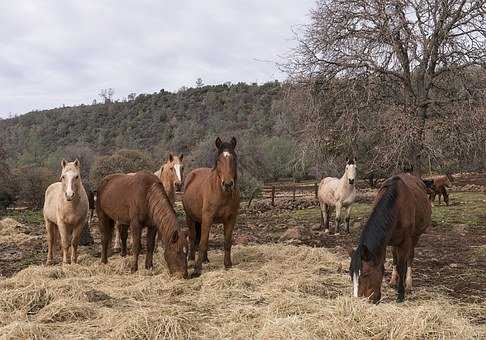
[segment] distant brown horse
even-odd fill
[[[190,233],[189,259],[194,261],[196,248],[198,248],[198,256],[195,264],[193,276],[200,275],[202,268],[202,262],[207,260],[208,241],[210,228],[213,223],[224,223],[224,266],[229,269],[232,265],[231,257],[232,235],[239,209],[240,197],[240,192],[237,186],[237,156],[235,152],[236,140],[233,136],[230,142],[224,142],[218,137],[215,142],[217,149],[217,157],[213,168],[199,168],[192,171],[187,175],[183,199],[183,204]]]
[[[447,206],[449,205],[449,196],[446,189],[451,187],[451,183],[455,179],[449,174],[445,175],[442,175],[430,177],[424,180],[433,181],[433,186],[430,192],[430,199],[432,203],[435,201],[436,194],[439,198],[439,206],[441,203],[441,196],[442,196]]]
[[[175,202],[175,196],[176,190],[180,191],[183,181],[183,173],[184,169],[183,164],[183,154],[176,156],[170,153],[166,163],[164,163],[160,169],[154,173],[158,177],[162,183],[172,205],[174,206]]]
[[[357,297],[368,297],[374,302],[378,302],[381,298],[381,286],[384,274],[384,265],[387,245],[391,245],[393,249],[394,268],[391,281],[393,285],[398,278],[397,293],[397,301],[404,301],[405,288],[411,289],[412,283],[412,263],[414,256],[414,249],[421,234],[425,232],[431,224],[431,206],[422,180],[413,175],[404,173],[392,177],[384,182],[377,195],[375,205],[371,214],[362,231],[357,249],[351,254],[350,273],[353,283],[353,294]]]
[[[107,176],[103,179],[97,191],[96,210],[100,221],[99,225],[102,238],[102,263],[107,263],[108,251],[110,246],[115,221],[119,221],[123,225],[129,225],[132,233],[133,261],[130,271],[134,272],[138,270],[138,258],[141,247],[141,233],[144,226],[148,227],[147,238],[147,252],[145,266],[148,270],[153,267],[153,253],[155,245],[155,238],[157,231],[164,243],[164,256],[170,273],[187,279],[187,243],[186,234],[179,228],[174,210],[158,178],[150,172],[141,171],[132,175],[120,174],[115,174]]]

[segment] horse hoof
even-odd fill
[[[192,278],[196,278],[200,276],[201,276],[201,272],[199,271],[194,271],[191,275],[190,277]]]
[[[326,234],[330,233],[329,232],[329,229],[325,229],[324,232]]]
[[[204,258],[202,262],[205,263],[209,263],[210,262],[208,258],[205,258],[205,260]]]
[[[137,272],[138,268],[133,268],[132,266],[131,271],[132,275],[133,273]]]

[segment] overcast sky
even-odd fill
[[[163,89],[174,91],[183,86],[194,86],[196,79],[201,76],[205,84],[216,84],[228,81],[261,82],[286,78],[274,64],[295,45],[292,30],[309,21],[308,12],[314,6],[315,0],[176,0],[142,0],[124,1],[118,0],[46,1],[0,0],[0,117],[41,109],[92,102],[102,88],[115,88],[115,98],[123,98],[129,93],[151,93]]]

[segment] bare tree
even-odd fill
[[[113,88],[109,88],[107,89],[102,89],[99,94],[99,95],[103,100],[105,104],[113,102],[114,90]]]
[[[422,164],[421,156],[424,150],[424,137],[426,120],[441,110],[442,106],[468,98],[469,94],[467,87],[462,84],[453,87],[443,88],[444,82],[469,68],[479,65],[484,67],[486,63],[486,0],[405,0],[397,1],[375,0],[320,0],[311,14],[311,22],[305,27],[297,48],[292,55],[291,62],[287,65],[294,80],[312,82],[325,87],[339,79],[364,77],[383,80],[389,87],[385,89],[396,102],[414,115],[416,128],[408,155],[409,161],[420,171]]]

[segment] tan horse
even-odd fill
[[[389,245],[393,246],[393,261],[394,267],[390,283],[394,285],[398,280],[397,291],[397,302],[403,302],[405,295],[405,289],[410,290],[412,286],[412,264],[414,257],[414,250],[421,234],[423,234],[431,224],[431,206],[428,199],[425,186],[421,179],[413,175],[404,173],[393,177],[384,182],[377,195],[373,210],[362,231],[357,249],[351,253],[350,273],[353,283],[353,293],[355,297],[366,297],[377,303],[381,298],[381,289],[384,273],[384,265],[386,254],[386,247]]]
[[[240,192],[237,186],[237,157],[235,152],[236,140],[233,136],[230,142],[224,142],[218,137],[215,142],[218,152],[214,168],[199,168],[192,171],[187,175],[183,199],[183,204],[190,233],[189,260],[194,261],[196,248],[198,248],[198,255],[194,270],[193,277],[200,275],[202,268],[202,262],[207,260],[208,243],[210,228],[213,223],[224,223],[224,266],[229,269],[232,265],[231,257],[232,235],[239,209],[240,197]]]
[[[47,234],[48,248],[47,265],[51,264],[53,260],[53,251],[55,244],[56,237],[58,230],[61,237],[61,243],[64,265],[70,262],[77,263],[77,250],[82,231],[87,218],[89,205],[87,195],[81,180],[79,160],[69,163],[64,160],[61,163],[62,170],[59,182],[51,184],[47,189],[45,193],[45,199],[43,211]],[[70,259],[68,258],[69,248],[71,248],[71,255]]]
[[[356,174],[356,158],[351,160],[347,158],[347,162],[344,174],[340,179],[332,177],[327,177],[322,180],[319,186],[318,193],[318,197],[321,209],[322,225],[325,229],[325,233],[329,232],[329,226],[330,208],[335,205],[336,213],[336,223],[337,235],[340,231],[340,225],[342,221],[342,209],[346,208],[346,214],[345,219],[347,232],[349,233],[350,216],[351,206],[355,202],[356,194],[355,184]]]
[[[178,225],[175,212],[158,178],[150,172],[142,171],[131,175],[123,174],[115,174],[107,176],[103,179],[97,191],[96,210],[100,221],[99,225],[102,238],[102,263],[107,263],[108,249],[111,244],[112,235],[115,221],[117,221],[122,225],[129,225],[132,233],[133,262],[130,270],[134,272],[138,270],[138,259],[141,248],[141,238],[142,228],[147,227],[147,251],[145,267],[150,270],[153,266],[153,253],[155,246],[156,233],[158,233],[164,244],[164,256],[170,273],[180,277],[187,278],[187,236]]]
[[[441,203],[441,196],[442,196],[447,206],[449,205],[449,196],[446,189],[451,187],[454,180],[451,175],[447,174],[448,175],[440,175],[426,178],[425,180],[434,182],[432,188],[430,192],[430,199],[433,205],[436,195],[439,197],[439,206]]]
[[[175,196],[176,190],[180,191],[183,181],[183,153],[179,156],[174,156],[171,152],[165,164],[164,163],[160,169],[154,173],[158,177],[162,183],[172,205],[174,206],[175,200]]]

